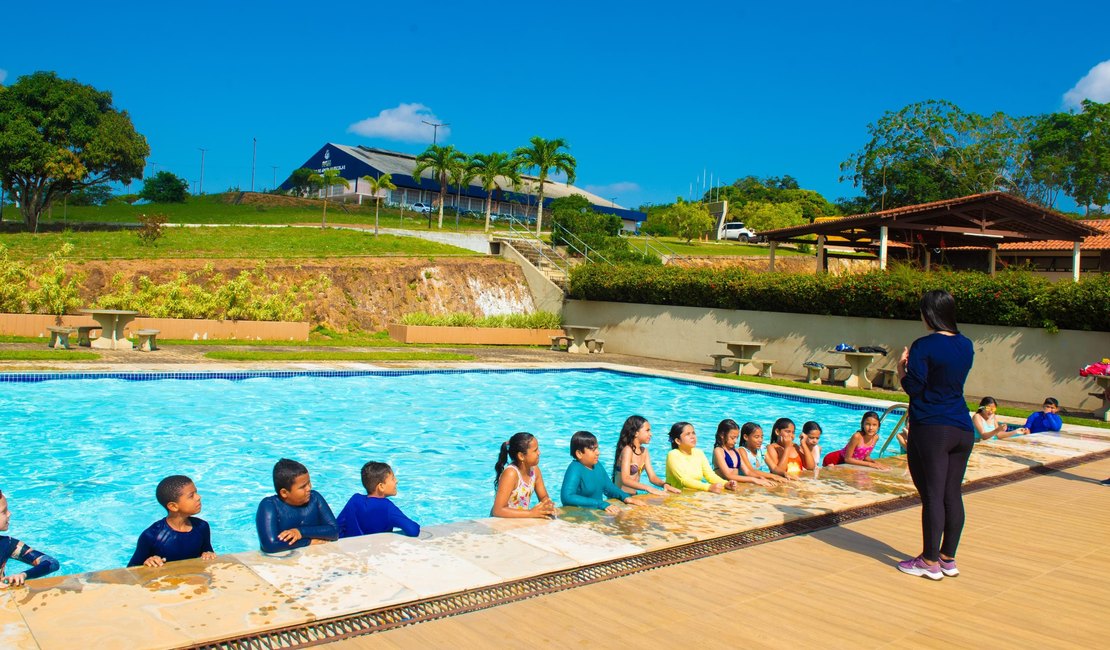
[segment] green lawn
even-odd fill
[[[207,358],[221,360],[246,361],[469,361],[475,359],[473,355],[453,353],[425,352],[350,352],[304,351],[289,352],[273,351],[213,351],[205,354]]]
[[[475,252],[418,238],[381,234],[375,237],[372,232],[330,229],[281,227],[271,228],[239,227],[213,227],[183,228],[174,227],[165,229],[165,235],[153,245],[143,245],[134,231],[114,231],[22,233],[0,233],[0,240],[13,258],[38,259],[57,250],[65,243],[74,244],[73,259],[237,258],[277,259],[288,258],[326,258],[360,256],[478,256]]]
[[[720,241],[706,242],[692,241],[688,244],[682,239],[671,237],[662,237],[657,239],[662,242],[664,246],[679,255],[696,257],[713,256],[761,256],[765,257],[769,255],[769,249],[767,245],[742,244],[734,241]],[[776,251],[776,256],[800,256],[813,257],[813,255],[800,253],[793,249],[780,247]],[[637,250],[643,250],[645,238],[633,237],[628,238],[629,243]]]
[[[0,350],[0,361],[24,361],[37,360],[60,361],[88,361],[100,359],[100,355],[89,352],[58,350]]]

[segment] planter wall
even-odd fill
[[[224,340],[288,340],[307,341],[309,334],[309,322],[277,322],[193,319],[174,319],[138,317],[127,325],[125,332],[130,338],[137,329],[160,329],[159,339]],[[86,315],[68,315],[60,317],[37,314],[0,314],[0,335],[47,337],[49,333],[46,328],[55,325],[75,326],[96,324],[93,318]]]
[[[592,301],[568,300],[563,313],[565,321],[602,327],[597,336],[605,340],[606,350],[618,353],[712,365],[708,355],[727,351],[717,340],[751,340],[765,343],[757,358],[775,359],[774,375],[806,376],[802,363],[810,359],[827,363],[844,363],[843,357],[826,352],[838,343],[887,346],[892,356],[877,360],[873,368],[891,366],[903,348],[926,333],[921,322],[878,319]],[[960,330],[975,343],[975,360],[965,388],[970,397],[990,395],[1003,402],[1014,401],[1039,405],[1047,395],[1056,397],[1067,407],[1092,411],[1102,406],[1101,398],[1089,395],[1096,389],[1094,380],[1078,377],[1079,368],[1110,355],[1110,333],[1062,330],[1054,334],[1043,329],[974,325],[963,325]]]
[[[551,345],[550,337],[564,334],[561,329],[534,329],[422,326],[414,326],[390,323],[388,327],[389,334],[392,339],[405,343],[477,344],[482,345]]]

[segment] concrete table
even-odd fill
[[[1095,380],[1101,391],[1102,406],[1094,411],[1096,417],[1105,421],[1110,421],[1110,376],[1092,376],[1091,378]]]
[[[573,353],[588,354],[589,350],[586,344],[586,339],[591,337],[601,328],[589,326],[564,325],[563,329],[567,336],[572,339],[568,345],[568,353]]]
[[[126,310],[98,309],[82,309],[81,312],[89,315],[102,326],[102,335],[91,342],[91,347],[101,349],[124,349],[129,350],[134,349],[133,343],[125,337],[124,332],[126,325],[136,318],[139,312]]]
[[[763,344],[759,342],[745,341],[718,340],[717,342],[723,344],[727,347],[734,357],[746,359],[750,359],[761,350]]]
[[[872,381],[867,377],[867,370],[876,358],[883,355],[876,353],[852,352],[829,350],[830,354],[840,354],[844,356],[850,367],[850,373],[845,382],[845,387],[869,390],[873,387]]]

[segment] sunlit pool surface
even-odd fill
[[[695,424],[701,448],[710,455],[717,423],[724,418],[760,423],[768,435],[776,417],[790,417],[798,426],[811,419],[824,425],[823,449],[837,450],[858,427],[864,406],[613,371],[591,370],[405,371],[306,373],[294,377],[241,372],[233,379],[194,374],[140,381],[108,377],[0,383],[0,419],[5,441],[0,483],[13,514],[9,534],[61,560],[64,574],[123,566],[131,556],[138,533],[165,513],[154,499],[155,484],[166,475],[180,473],[193,477],[203,498],[203,517],[211,524],[216,552],[237,552],[258,547],[253,518],[259,499],[273,493],[271,467],[280,456],[299,460],[309,468],[314,486],[338,513],[352,493],[362,492],[358,470],[369,459],[391,463],[401,483],[395,502],[422,526],[488,516],[493,491],[494,465],[500,443],[521,429],[539,435],[542,469],[549,492],[557,502],[563,472],[570,461],[568,443],[572,432],[585,428],[600,437],[602,464],[611,468],[617,436],[626,416],[640,413],[653,424],[652,461],[657,474],[663,476],[669,425],[683,419]]]

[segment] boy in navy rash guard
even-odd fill
[[[167,510],[167,516],[155,522],[140,534],[135,552],[128,564],[129,567],[144,565],[150,567],[160,567],[166,562],[197,558],[210,560],[216,557],[211,544],[210,528],[207,522],[195,516],[201,511],[201,498],[194,483],[188,476],[172,475],[161,480],[156,489],[156,499]]]
[[[54,558],[34,550],[19,540],[11,537],[0,535],[0,586],[19,586],[24,584],[25,580],[41,577],[58,570],[60,564]],[[0,491],[0,531],[8,531],[11,515],[8,509],[7,498]],[[28,570],[10,575],[5,575],[6,566],[9,559],[16,559],[30,566]]]
[[[335,518],[325,499],[317,492],[312,489],[309,473],[305,466],[293,460],[281,459],[274,465],[273,478],[276,495],[265,498],[260,502],[256,516],[256,526],[262,552],[274,553],[339,539],[338,530]]]
[[[407,536],[416,537],[420,534],[420,525],[410,519],[394,504],[387,498],[397,494],[397,479],[389,464],[377,462],[368,462],[361,469],[361,481],[368,494],[353,494],[338,516],[339,536],[343,538],[378,533],[392,532],[397,529]]]

